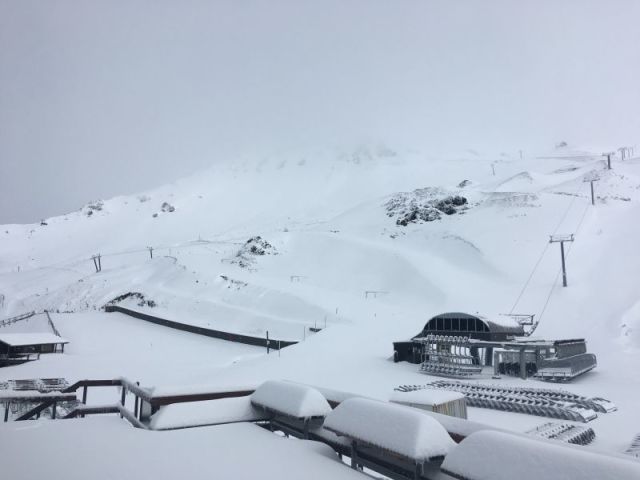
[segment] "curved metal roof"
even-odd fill
[[[489,319],[481,315],[473,315],[461,312],[446,312],[433,317],[426,322],[423,332],[424,332],[431,321],[437,319],[451,319],[460,318],[475,319],[479,320],[486,325],[490,332],[495,333],[503,333],[513,335],[523,335],[524,331],[523,327],[510,317],[505,316],[498,319],[500,320]]]

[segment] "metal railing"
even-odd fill
[[[35,311],[32,311],[22,314],[16,316],[1,320],[0,323],[0,327],[6,326],[17,322],[23,320],[25,320],[37,314],[36,313]]]

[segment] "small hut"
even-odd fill
[[[390,399],[391,402],[459,418],[467,419],[467,411],[465,397],[462,393],[444,390],[423,389],[408,392],[394,391]]]
[[[65,346],[69,341],[52,333],[2,333],[0,336],[0,366],[21,363],[39,358],[40,354],[49,353],[63,353]]]

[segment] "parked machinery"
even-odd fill
[[[494,373],[499,374],[518,376],[524,372],[527,377],[533,377],[549,381],[566,381],[589,371],[597,366],[596,355],[586,352],[586,342],[582,339],[572,339],[570,340],[520,342],[516,344],[506,344],[503,348],[494,350]]]
[[[422,362],[420,367],[420,371],[427,374],[454,377],[464,377],[476,374],[481,373],[482,369],[481,363],[477,355],[473,355],[469,343],[469,337],[454,336],[428,335],[425,337],[418,339],[422,344]]]
[[[521,356],[520,352],[516,350],[496,349],[494,352],[494,373],[503,375],[514,376],[521,376]],[[538,369],[536,361],[536,353],[531,351],[525,351],[524,354],[526,377],[530,377],[535,375]]]

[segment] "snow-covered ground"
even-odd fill
[[[165,432],[152,432],[132,428],[115,416],[58,422],[31,422],[0,425],[0,449],[2,453],[3,477],[18,480],[29,480],[42,477],[76,479],[132,479],[149,478],[150,472],[162,472],[161,478],[186,478],[193,479],[230,478],[247,479],[264,478],[268,474],[269,478],[350,479],[362,478],[360,474],[342,465],[330,447],[314,442],[289,441],[252,424],[240,424]],[[36,452],[40,460],[25,463],[24,452]],[[91,459],[78,465],[72,459]]]
[[[396,385],[426,383],[433,378],[419,374],[415,365],[391,362],[392,342],[414,336],[433,315],[447,311],[479,312],[491,317],[506,312],[534,314],[541,320],[536,335],[548,338],[586,338],[590,350],[598,356],[599,368],[561,387],[583,395],[605,397],[618,405],[619,411],[602,415],[590,424],[598,434],[593,447],[621,452],[640,429],[640,411],[636,408],[640,382],[635,366],[640,363],[640,291],[634,279],[640,269],[638,249],[640,204],[640,159],[614,160],[614,169],[608,172],[600,154],[561,149],[536,155],[488,157],[469,153],[445,158],[375,147],[344,151],[309,152],[220,164],[209,171],[136,196],[114,198],[70,214],[46,220],[47,225],[4,225],[0,230],[0,319],[31,310],[51,309],[53,321],[69,343],[64,355],[45,355],[37,362],[0,369],[0,379],[41,377],[92,378],[127,377],[162,392],[204,391],[212,387],[255,386],[268,379],[287,379],[387,400]],[[176,321],[245,334],[301,341],[279,353],[171,330],[118,314],[97,311],[107,302],[127,292],[140,292],[154,307],[130,297],[122,305]],[[407,208],[455,195],[467,198],[466,208],[436,220],[398,225],[397,210],[387,208],[399,202]],[[469,408],[470,419],[522,432],[545,422],[544,418]],[[547,242],[553,233],[575,233],[576,241],[568,247],[568,288],[561,287],[559,246]],[[269,244],[263,255],[252,253],[245,242],[258,235]],[[591,206],[588,179],[597,174],[595,206]],[[538,381],[503,378],[502,383],[549,386]],[[91,256],[101,254],[102,271],[96,273]],[[324,328],[317,334],[308,330],[313,326]]]

